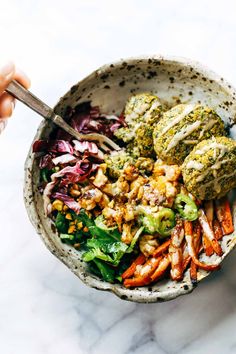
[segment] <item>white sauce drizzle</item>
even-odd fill
[[[224,178],[229,178],[236,175],[236,171],[229,174],[224,174],[223,176],[217,177],[217,172],[222,166],[224,164],[230,161],[230,159],[222,159],[229,150],[227,146],[223,144],[217,143],[216,140],[211,143],[196,151],[195,153],[199,155],[203,155],[211,149],[214,149],[213,154],[214,160],[215,158],[215,163],[211,166],[207,170],[201,174],[196,178],[196,182],[202,182],[209,173],[209,169],[213,171],[212,172],[214,179],[203,185],[199,187],[199,192],[204,200],[206,190],[208,186],[213,185],[213,188],[216,193],[220,193],[222,188],[219,181]],[[192,168],[198,170],[200,170],[205,166],[196,160],[192,160],[187,163],[186,168]],[[218,157],[217,155],[218,152]]]
[[[194,145],[198,143],[198,140],[183,140],[183,144],[184,143],[187,145]]]
[[[183,119],[197,107],[197,105],[191,104],[190,104],[186,106],[182,112],[183,113],[178,114],[175,119],[174,119],[168,124],[167,125],[162,131],[159,135],[160,136],[164,134],[174,126],[180,122]]]
[[[199,170],[203,169],[204,165],[201,163],[195,160],[191,160],[186,164],[186,168],[188,169],[192,169]]]
[[[160,105],[161,107],[161,103],[159,101],[155,100],[152,104],[150,108],[150,112],[151,111],[159,107]]]
[[[208,145],[205,145],[204,147],[200,149],[195,151],[195,154],[202,155],[209,151],[211,149],[215,149],[217,148],[221,150],[221,152],[222,156],[221,157],[227,152],[228,152],[228,150],[227,146],[224,145],[216,142],[216,141],[213,142]]]
[[[217,159],[216,163],[209,168],[213,170],[213,175],[216,179],[217,175],[217,171],[216,170],[220,169],[221,165],[228,162],[229,160],[230,162],[230,159],[226,159],[221,161],[217,161],[219,160]],[[199,176],[198,177],[196,180],[197,182],[201,182],[208,174],[209,171],[205,171],[204,173]]]
[[[203,128],[200,133],[199,138],[200,139],[201,139],[206,131],[211,129],[217,122],[217,120],[211,119]]]
[[[189,135],[201,125],[201,121],[197,121],[191,124],[186,127],[182,128],[179,132],[174,135],[167,148],[166,152],[170,151],[173,148],[182,140]]]

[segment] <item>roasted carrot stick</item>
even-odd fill
[[[182,248],[183,258],[182,264],[183,262],[183,271],[185,271],[189,264],[191,260],[191,256],[189,254],[188,247],[186,242],[185,240]]]
[[[197,257],[199,253],[202,246],[201,245],[201,227],[198,221],[198,220],[194,222],[193,231],[193,238],[194,246],[196,251],[196,255]],[[196,264],[191,259],[190,272],[190,277],[193,285],[197,285],[197,270],[198,268]]]
[[[182,262],[183,258],[182,249],[181,245],[184,237],[184,233],[183,224],[182,220],[178,220],[178,221],[175,227],[172,231],[171,236],[171,240],[169,248],[169,253],[171,264],[171,271],[170,273],[172,280],[180,281],[183,277],[183,266]]]
[[[126,279],[131,277],[134,273],[136,269],[137,264],[138,265],[141,265],[145,263],[146,259],[146,257],[141,253],[132,263],[129,268],[125,270],[125,272],[121,275],[122,279]]]
[[[189,253],[194,263],[200,268],[208,271],[212,271],[218,269],[219,267],[219,265],[214,265],[205,264],[201,262],[198,260],[194,246],[193,237],[193,231],[192,222],[185,220],[184,223],[185,237],[188,247]]]
[[[212,228],[213,217],[214,213],[213,201],[211,200],[209,201],[205,201],[204,206],[205,213],[209,224]]]
[[[217,240],[221,240],[223,236],[223,234],[220,223],[218,220],[219,219],[214,219],[213,222],[213,230],[215,237]]]
[[[192,259],[190,269],[190,276],[192,284],[195,285],[197,284],[197,266]]]
[[[215,204],[216,206],[216,212],[217,218],[219,221],[223,230],[223,234],[226,235],[231,234],[234,230],[231,211],[230,206],[230,204],[227,198],[225,196],[224,198],[217,200]]]
[[[124,281],[124,286],[127,287],[135,287],[147,285],[151,283],[152,281],[151,276],[155,271],[159,264],[162,258],[163,257],[160,257],[156,258],[152,257],[142,266],[142,270],[139,275],[136,276],[132,278],[126,279]]]
[[[193,229],[194,245],[196,250],[199,250],[200,249],[201,241],[201,228],[200,223],[196,220],[193,225]]]
[[[153,257],[158,257],[168,250],[170,243],[170,239],[166,241],[161,245],[157,248],[153,255]]]
[[[211,243],[212,246],[214,250],[217,255],[222,256],[223,252],[221,247],[219,243],[215,237],[213,231],[210,226],[207,219],[203,209],[199,209],[199,218],[198,218],[204,233],[207,237]]]
[[[196,251],[197,249],[197,255],[200,251],[201,247],[201,227],[198,221],[195,221],[193,227],[193,232],[194,244]],[[183,270],[187,270],[186,269],[190,263],[191,259],[191,256],[189,255],[188,246],[186,242],[185,241],[183,248]]]
[[[211,256],[214,252],[214,250],[213,249],[210,241],[204,233],[203,235],[203,245],[205,252],[207,256]]]
[[[213,207],[213,202],[211,201],[206,201],[204,204],[204,208],[206,215],[207,220],[210,226],[211,228],[212,226],[214,210]],[[204,235],[203,233],[203,245],[205,252],[207,256],[211,256],[214,252],[213,248],[210,241],[205,233]]]
[[[170,259],[169,255],[165,255],[164,258],[162,258],[156,270],[155,271],[151,276],[152,283],[153,282],[157,280],[162,276],[163,276],[165,272],[170,264]]]

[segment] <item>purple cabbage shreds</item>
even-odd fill
[[[59,200],[63,201],[66,206],[74,211],[78,214],[79,214],[80,210],[80,206],[78,202],[77,202],[71,197],[65,194],[64,194],[57,192],[55,193],[53,193],[51,197],[55,199],[59,199]]]
[[[90,174],[98,168],[98,165],[91,162],[85,159],[79,161],[73,166],[66,166],[61,170],[52,174],[51,177],[51,182],[47,183],[45,187],[43,192],[44,208],[46,215],[50,214],[52,210],[51,197],[53,190],[57,188],[55,192],[61,190],[59,191],[64,191],[65,186],[75,183],[79,182],[83,182],[86,178],[90,176]]]
[[[55,153],[59,152],[64,153],[68,153],[73,154],[73,150],[74,151],[72,146],[68,141],[62,140],[49,140],[51,141],[45,140],[38,140],[34,142],[33,147],[33,152],[51,152]]]
[[[51,137],[53,138],[55,135],[55,139],[68,141],[69,142],[74,138],[68,133],[62,129],[60,128],[59,127],[56,131],[56,135],[54,131],[53,134]]]
[[[53,158],[52,161],[55,166],[59,164],[62,165],[64,165],[70,163],[75,163],[77,161],[77,157],[74,156],[74,155],[67,153],[69,154],[63,154],[59,156]]]
[[[100,133],[112,138],[114,131],[125,124],[123,117],[118,117],[114,115],[108,115],[100,113],[99,107],[91,107],[90,102],[85,102],[85,103],[78,105],[74,110],[70,112],[70,118],[68,120],[73,128],[79,132],[84,134],[95,133]]]
[[[64,169],[65,173],[63,174],[62,174],[62,178],[60,182],[60,187],[63,186],[67,185],[71,183],[75,183],[84,181],[90,174],[94,169],[93,164],[93,163],[88,160],[82,160],[78,162],[77,162],[75,166],[71,167],[66,167],[66,169]],[[64,171],[63,170],[59,171],[62,173]]]
[[[50,170],[51,169],[54,167],[53,161],[52,160],[55,156],[55,154],[53,154],[49,153],[49,154],[44,155],[40,157],[39,166],[40,169],[47,168]]]
[[[74,148],[75,150],[80,152],[81,153],[85,153],[83,152],[88,151],[88,153],[95,155],[98,154],[98,148],[96,144],[94,142],[84,141],[73,140]]]

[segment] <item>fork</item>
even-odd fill
[[[51,121],[58,126],[78,140],[85,140],[90,141],[97,142],[100,149],[107,153],[108,153],[114,150],[119,150],[121,149],[117,144],[107,137],[103,135],[95,133],[87,134],[82,134],[78,132],[65,122],[62,117],[58,115],[46,104],[39,99],[28,90],[26,89],[20,84],[17,81],[13,80],[8,86],[5,91],[10,94],[40,115],[47,120]]]

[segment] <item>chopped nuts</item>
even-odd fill
[[[79,230],[83,228],[83,223],[81,222],[77,222],[77,227]]]
[[[52,209],[55,210],[62,211],[63,209],[63,204],[64,206],[63,202],[57,199],[52,203]]]
[[[73,233],[77,230],[76,229],[75,225],[70,225],[68,229],[68,234],[72,234]]]

